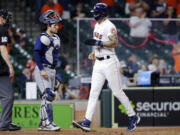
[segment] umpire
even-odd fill
[[[11,18],[11,14],[6,10],[2,9],[4,10],[0,10],[0,93],[1,107],[2,109],[0,117],[0,131],[10,131],[19,130],[20,128],[20,127],[12,123],[12,114],[13,100],[14,102],[13,95],[13,91],[12,86],[10,80],[11,79],[14,77],[14,72],[12,64],[11,65],[6,47],[6,46],[8,42],[8,34],[7,27],[9,23]]]

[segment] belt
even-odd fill
[[[55,69],[56,67],[52,65],[43,64],[43,66],[51,69]]]
[[[101,57],[96,57],[97,60],[101,61],[106,59],[110,59],[110,56],[108,54],[107,56]]]

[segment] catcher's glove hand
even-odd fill
[[[103,46],[103,42],[99,40],[92,39],[88,39],[84,41],[85,44],[91,46],[98,46],[102,47]]]

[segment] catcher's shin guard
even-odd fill
[[[43,99],[40,109],[40,118],[42,122],[42,126],[48,125],[48,124],[53,122],[53,111],[51,102],[54,100],[55,96],[56,95],[54,91],[48,88],[45,90],[42,100]]]
[[[48,119],[48,116],[46,108],[46,101],[43,99],[40,109],[40,117],[42,126],[44,126],[50,123]]]
[[[53,122],[53,115],[52,104],[48,103],[45,102],[47,101],[43,101],[42,105],[41,103],[40,114],[40,118],[42,122],[42,126],[48,125],[48,124]]]

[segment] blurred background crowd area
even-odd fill
[[[41,32],[41,26],[38,20],[39,16],[47,10],[52,9],[57,10],[63,19],[62,23],[58,26],[60,30],[58,34],[60,36],[62,45],[59,55],[59,61],[57,67],[57,72],[60,73],[63,78],[64,86],[61,99],[85,98],[89,97],[88,96],[85,91],[89,91],[90,85],[88,80],[91,75],[92,67],[92,63],[87,58],[90,51],[91,53],[91,48],[83,46],[83,40],[87,38],[92,38],[93,29],[95,22],[86,18],[93,17],[90,11],[97,2],[103,2],[107,4],[109,9],[109,17],[114,18],[113,22],[117,28],[119,43],[119,47],[116,51],[121,64],[122,80],[123,87],[128,87],[127,82],[131,83],[131,79],[136,77],[136,74],[146,71],[150,71],[157,72],[161,75],[178,75],[180,72],[180,34],[179,30],[180,22],[178,19],[180,18],[180,0],[0,0],[0,9],[7,8],[13,13],[13,23],[9,28],[10,43],[8,47],[10,54],[11,61],[15,69],[15,78],[13,82],[13,85],[16,92],[16,98],[21,99],[25,98],[25,88],[26,82],[33,82],[34,80],[33,73],[35,65],[33,58],[33,49],[36,38]],[[77,40],[80,40],[79,61],[80,72],[77,74]],[[87,82],[87,88],[81,83],[82,77],[85,77],[84,82]],[[79,39],[77,39],[77,29],[79,29]],[[78,92],[73,92],[73,88],[78,89]],[[80,94],[81,85],[83,90]],[[79,25],[76,24],[79,20]],[[83,18],[80,20],[76,18]]]

